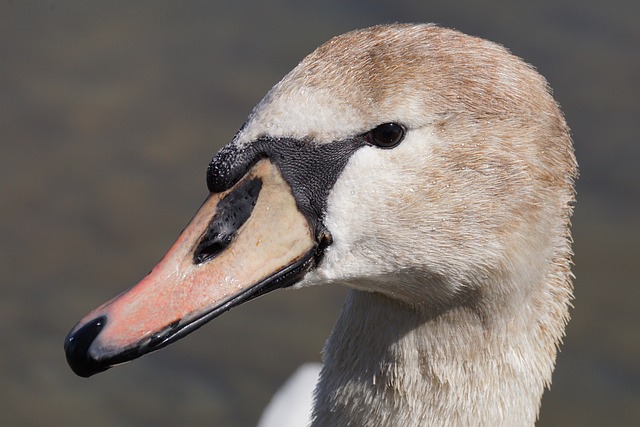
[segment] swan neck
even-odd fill
[[[351,290],[336,326],[324,349],[324,366],[316,391],[313,426],[361,425],[365,426],[420,425],[533,425],[537,417],[544,387],[549,384],[555,359],[558,336],[546,340],[540,338],[540,328],[558,329],[559,325],[541,324],[555,316],[544,315],[531,309],[538,304],[522,301],[522,296],[511,298],[510,304],[526,304],[522,309],[515,309],[503,300],[482,313],[477,309],[459,306],[442,313],[424,312],[380,294]],[[535,295],[526,295],[528,301],[536,300]],[[485,314],[492,309],[492,317]]]

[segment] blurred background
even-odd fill
[[[640,146],[637,141],[640,134],[640,3],[636,0],[597,1],[477,2],[472,0],[311,2],[276,0],[259,4],[247,1],[1,1],[0,6],[0,287],[0,426],[143,426],[253,426],[273,392],[303,361],[320,361],[320,350],[340,310],[345,290],[331,287],[273,293],[229,312],[175,345],[90,379],[77,378],[66,366],[62,345],[68,330],[88,311],[142,278],[165,252],[206,196],[205,170],[211,156],[232,137],[256,102],[310,51],[333,36],[355,28],[388,22],[433,22],[499,42],[535,66],[550,82],[572,128],[581,173],[574,221],[576,301],[551,388],[544,396],[539,425],[637,425],[640,415],[640,259]]]

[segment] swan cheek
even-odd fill
[[[398,244],[407,238],[400,230],[398,221],[405,221],[402,217],[407,212],[400,212],[405,208],[402,203],[410,193],[414,197],[423,167],[427,149],[421,132],[412,131],[400,145],[392,150],[385,150],[374,147],[363,147],[352,155],[328,196],[326,214],[324,221],[326,227],[333,237],[333,243],[326,251],[321,264],[305,278],[303,284],[327,281],[341,281],[381,275],[394,270],[397,266],[394,260]],[[422,218],[416,218],[414,225],[419,228]],[[421,209],[420,216],[425,213]]]

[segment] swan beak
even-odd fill
[[[69,365],[77,375],[87,377],[165,346],[181,338],[232,307],[272,290],[289,286],[301,279],[315,264],[328,237],[326,233],[316,236],[307,218],[299,210],[291,188],[275,165],[266,158],[257,163],[232,187],[224,192],[211,194],[168,252],[155,268],[135,286],[90,313],[73,328],[65,340],[65,351]]]

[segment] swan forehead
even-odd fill
[[[554,110],[555,104],[546,91],[546,82],[526,64],[499,45],[453,31],[429,25],[396,25],[374,27],[345,34],[334,38],[314,51],[276,85],[256,107],[235,140],[242,145],[265,135],[313,140],[321,143],[343,139],[364,132],[381,123],[395,121],[412,128],[424,126],[447,116],[462,114],[477,117],[504,115],[525,117],[533,112]]]
[[[241,144],[245,142],[249,142],[267,135],[277,138],[291,138],[299,140],[313,140],[319,143],[326,143],[347,138],[368,130],[355,124],[364,123],[364,119],[357,109],[346,103],[340,102],[331,92],[317,88],[312,88],[296,85],[285,87],[281,84],[273,89],[267,97],[260,103],[239,135],[237,142]]]
[[[309,139],[322,143],[343,139],[364,132],[381,123],[395,121],[400,121],[408,126],[420,126],[428,120],[428,113],[422,106],[423,96],[418,77],[424,58],[424,45],[414,31],[403,32],[391,27],[376,27],[354,32],[334,38],[309,55],[293,70],[279,82],[255,108],[237,139],[239,143],[249,142],[263,135]],[[427,25],[415,28],[429,28]]]

